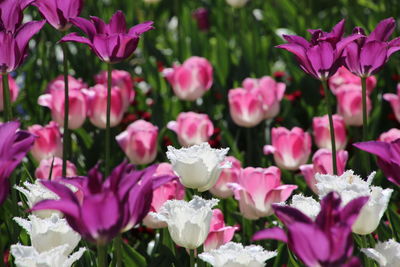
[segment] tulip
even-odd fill
[[[172,68],[168,68],[163,71],[164,75],[168,81],[171,85],[174,92],[177,97],[182,100],[193,101],[203,96],[205,92],[211,88],[213,81],[213,70],[212,66],[207,59],[200,57],[195,56],[188,59],[181,65],[176,65]]]
[[[273,214],[272,204],[286,201],[297,187],[296,185],[283,185],[281,182],[281,171],[276,167],[273,166],[265,169],[249,167],[242,169],[241,173],[238,179],[238,183],[232,183],[227,185],[234,191],[235,199],[239,201],[239,205],[240,211],[244,217],[251,220],[255,220]]]
[[[351,73],[346,67],[342,66],[341,66],[336,73],[329,80],[329,86],[332,91],[332,93],[336,95],[336,93],[337,89],[344,85],[352,84],[357,85],[361,88],[361,79],[357,76]],[[366,87],[368,95],[370,95],[375,87],[376,87],[377,81],[375,77],[376,76],[369,76],[366,80]]]
[[[8,74],[9,88],[10,94],[10,98],[12,102],[15,102],[18,96],[19,92],[19,88],[14,79],[9,75]],[[4,103],[3,96],[2,77],[0,75],[0,111],[3,111],[3,101]]]
[[[391,239],[385,242],[378,242],[375,246],[375,248],[362,248],[361,251],[368,256],[368,257],[377,261],[380,267],[399,267],[400,259],[400,243],[397,242],[393,239]]]
[[[167,124],[167,128],[175,132],[178,136],[178,141],[182,146],[186,146],[197,145],[208,141],[211,136],[214,132],[214,127],[212,122],[209,118],[207,114],[203,114],[192,112],[181,112],[178,116],[176,121],[171,121]]]
[[[351,169],[340,176],[326,175],[317,174],[316,176],[318,193],[321,198],[333,191],[337,191],[341,196],[344,205],[359,196],[368,196],[369,198],[368,202],[362,208],[357,219],[352,226],[352,231],[357,234],[364,235],[369,234],[376,230],[390,200],[391,195],[393,191],[392,189],[383,189],[377,186],[371,186],[375,173],[372,173],[365,182],[360,176],[354,175]]]
[[[313,131],[316,145],[320,148],[332,149],[331,144],[330,133],[330,129],[329,124],[328,115],[320,117],[313,117]],[[345,149],[347,141],[346,126],[343,118],[339,115],[332,115],[335,134],[336,149],[339,150]]]
[[[307,266],[360,266],[351,264],[359,261],[351,257],[353,250],[353,240],[351,234],[351,227],[357,218],[360,211],[368,200],[368,197],[359,197],[351,201],[345,206],[341,208],[341,198],[337,193],[331,192],[321,200],[321,209],[315,221],[310,218],[294,207],[274,205],[275,215],[283,222],[287,229],[287,233],[282,228],[276,227],[259,231],[253,236],[253,240],[270,239],[275,239],[287,243],[290,250]]]
[[[35,0],[32,5],[36,6],[41,14],[47,21],[50,25],[57,29],[57,30],[64,31],[68,30],[71,26],[70,21],[71,18],[76,18],[80,13],[83,7],[83,0]]]
[[[210,29],[209,12],[206,8],[199,8],[195,10],[192,15],[196,20],[198,28],[202,31],[207,31]]]
[[[396,118],[399,123],[400,121],[400,97],[399,99],[400,93],[400,84],[398,84],[397,87],[397,94],[387,93],[383,95],[383,98],[390,103],[391,106]]]
[[[158,213],[150,213],[150,215],[155,217],[159,220],[163,221],[167,223],[169,232],[174,242],[178,245],[187,249],[195,249],[203,244],[206,239],[210,229],[210,225],[212,217],[212,208],[218,203],[218,199],[205,200],[200,197],[195,195],[191,201],[187,202],[183,200],[169,200],[163,205]]]
[[[215,185],[211,188],[209,190],[213,195],[218,197],[221,198],[227,198],[233,195],[233,192],[228,186],[229,183],[237,183],[241,170],[241,163],[239,160],[232,156],[227,156],[222,164],[226,164],[229,162],[232,164],[231,168],[226,168],[222,169],[221,173]]]
[[[0,10],[2,10],[0,17],[0,30],[4,30],[7,32],[15,33],[19,29],[22,24],[23,20],[23,10],[28,7],[31,3],[36,0],[4,0],[0,2]]]
[[[242,88],[237,88],[235,89],[231,89],[228,93],[229,109],[231,117],[236,124],[240,126],[249,128],[257,125],[263,120],[264,116],[264,106],[263,101],[260,95],[257,91],[246,90]]]
[[[47,87],[46,91],[50,92],[54,90],[64,90],[65,88],[64,78],[61,74],[60,76],[58,76],[50,82],[49,83],[47,86]],[[68,75],[68,84],[69,90],[72,90],[79,89],[79,90],[87,88],[87,84],[83,82],[81,78],[77,79],[70,75]]]
[[[112,17],[108,25],[98,17],[91,17],[91,21],[78,17],[70,19],[71,24],[82,30],[87,36],[87,38],[74,33],[69,34],[62,38],[60,42],[76,42],[88,45],[102,61],[109,63],[116,63],[121,61],[130,57],[136,49],[141,35],[145,32],[153,29],[153,22],[149,21],[135,26],[127,30],[125,17],[122,11],[117,11]]]
[[[62,159],[56,157],[54,158],[50,158],[41,160],[39,165],[35,171],[35,176],[37,179],[54,180],[60,180],[63,175],[62,174]],[[67,160],[66,177],[72,177],[77,176],[77,170],[74,164]],[[50,173],[51,171],[51,175],[50,177]]]
[[[181,184],[188,188],[196,189],[200,192],[208,190],[216,183],[223,168],[230,167],[230,166],[220,164],[224,161],[224,159],[230,148],[220,149],[212,149],[208,143],[201,143],[203,144],[193,146],[186,148],[177,149],[171,146],[168,146],[167,156],[172,164],[174,171],[178,174]]]
[[[88,109],[88,116],[92,124],[99,128],[106,129],[107,109],[107,87],[101,84],[98,84],[84,91],[87,97]],[[111,105],[110,122],[110,126],[113,127],[117,126],[121,121],[123,117],[125,111],[123,105],[123,97],[121,92],[118,87],[112,87],[111,92]]]
[[[244,6],[249,0],[226,0],[227,3],[231,6],[235,8],[239,8]]]
[[[400,139],[400,129],[393,128],[388,131],[381,134],[379,137],[378,141],[380,141],[390,143],[397,140],[398,139]]]
[[[117,136],[116,139],[118,143],[121,148],[125,153],[131,162],[135,164],[148,164],[155,160],[157,153],[157,148],[158,128],[152,124],[143,120],[137,120],[128,126],[128,128]]]
[[[308,159],[311,152],[311,137],[309,133],[305,132],[299,127],[294,127],[291,131],[283,127],[272,128],[272,145],[268,145],[264,146],[264,154],[268,155],[272,153],[275,161],[278,167],[289,170],[297,170],[299,166],[306,163]]]
[[[261,246],[257,245],[251,245],[245,247],[240,243],[229,242],[218,249],[211,250],[210,252],[204,252],[199,255],[199,258],[215,267],[228,267],[232,266],[239,267],[245,267],[249,266],[254,267],[261,267],[265,266],[265,261],[269,260],[277,255],[277,251],[268,251],[264,250]]]
[[[35,159],[40,162],[41,160],[46,159],[52,157],[62,157],[62,148],[61,133],[58,126],[56,122],[51,121],[47,126],[43,126],[36,124],[28,127],[28,131],[37,137],[32,148],[30,152]]]
[[[210,225],[210,231],[204,243],[204,251],[208,251],[219,248],[222,245],[227,243],[231,241],[235,232],[240,228],[233,226],[225,226],[224,217],[222,211],[218,209],[214,209]]]
[[[315,221],[316,218],[321,210],[320,203],[315,200],[314,198],[310,197],[306,197],[300,194],[301,195],[297,194],[292,196],[291,202],[289,206],[294,208],[300,211],[306,215],[310,218]]]
[[[274,117],[279,113],[280,109],[280,103],[284,95],[286,88],[286,84],[279,82],[277,82],[272,78],[268,76],[264,76],[263,78],[257,79],[248,78],[243,81],[243,88],[247,90],[254,90],[256,94],[259,94],[262,98],[264,114],[264,119],[270,119]]]

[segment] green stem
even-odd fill
[[[117,265],[115,266],[119,267],[122,267],[122,236],[120,233],[115,239],[114,241],[116,253]]]
[[[6,122],[11,120],[12,118],[12,113],[10,95],[10,91],[9,86],[8,75],[9,74],[5,73],[3,74],[2,75],[3,96],[3,105],[4,121]]]
[[[362,244],[363,248],[369,248],[369,244],[368,242],[367,235],[363,235],[361,236]],[[370,267],[371,265],[370,266],[370,261],[368,257],[366,256],[364,256],[365,260],[365,267]]]
[[[65,84],[64,91],[64,122],[63,129],[64,127],[63,138],[63,149],[62,170],[62,176],[66,176],[67,162],[69,152],[70,148],[70,143],[69,120],[69,95],[68,72],[68,68],[67,47],[65,43],[61,43],[62,48],[63,52],[63,64],[64,86]]]
[[[190,250],[190,267],[194,267],[195,265],[195,263],[194,250]]]
[[[108,63],[107,66],[107,103],[106,124],[106,132],[105,139],[106,137],[105,144],[105,178],[108,177],[110,169],[110,149],[111,135],[110,130],[111,132],[110,125],[111,105],[111,95],[112,75],[112,67],[110,63]]]
[[[252,135],[252,128],[248,128],[244,129],[246,130],[246,153],[245,153],[247,161],[247,165],[250,166],[253,164],[253,156],[252,143],[252,139],[254,138]]]
[[[363,123],[363,130],[362,141],[367,141],[368,139],[368,123],[367,104],[367,87],[366,83],[367,77],[361,77],[362,91],[362,103]],[[370,161],[369,154],[365,152],[361,152],[364,154],[365,158],[367,174],[370,172]]]
[[[332,160],[333,174],[337,176],[337,172],[336,153],[336,146],[334,128],[332,116],[331,104],[330,99],[330,93],[329,91],[328,80],[326,79],[322,81],[322,83],[326,99],[327,109],[329,121],[330,131],[331,140],[332,154]]]
[[[97,265],[99,267],[106,267],[106,247],[107,246],[98,244],[97,247],[98,260]]]

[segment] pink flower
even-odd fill
[[[124,109],[125,112],[129,106],[133,101],[135,96],[135,92],[133,89],[133,81],[131,76],[129,72],[122,70],[112,70],[112,86],[118,87],[121,92]],[[107,71],[103,71],[94,77],[97,84],[102,84],[107,87]]]
[[[317,189],[315,185],[316,184],[315,175],[316,173],[325,174],[333,174],[332,161],[332,154],[331,150],[325,149],[319,149],[313,156],[312,160],[313,164],[309,164],[300,166],[300,170],[304,177],[308,186],[314,191],[312,192],[318,193]],[[345,168],[348,158],[348,152],[344,150],[338,150],[336,153],[338,175],[342,175],[345,170]]]
[[[28,127],[28,131],[33,134],[37,137],[32,148],[30,152],[35,159],[39,162],[43,159],[46,159],[54,156],[57,157],[62,157],[62,148],[61,133],[58,126],[56,122],[51,121],[48,125],[44,126],[38,125],[33,125]]]
[[[233,156],[229,156],[225,158],[225,159],[222,163],[222,165],[226,164],[227,162],[231,162],[232,165],[231,168],[223,168],[221,173],[216,183],[209,191],[214,195],[220,198],[227,198],[233,195],[233,191],[227,186],[230,183],[237,183],[241,170],[241,162]]]
[[[330,129],[328,115],[325,115],[321,117],[313,117],[313,131],[316,145],[320,148],[324,148],[331,149]],[[347,143],[347,139],[346,128],[344,120],[340,115],[333,115],[333,122],[335,135],[336,147],[337,150],[345,149]]]
[[[243,81],[243,88],[247,90],[255,90],[257,94],[261,95],[263,105],[264,115],[264,119],[269,119],[275,117],[279,113],[280,109],[280,103],[284,95],[286,88],[286,83],[277,82],[272,78],[268,76],[265,76],[259,79],[247,78]]]
[[[212,66],[207,59],[201,57],[193,56],[188,59],[181,65],[177,65],[172,68],[168,68],[163,71],[166,78],[171,85],[175,94],[179,99],[184,100],[193,101],[203,96],[205,92],[211,88],[213,81],[213,70]]]
[[[49,158],[41,160],[39,165],[35,171],[35,176],[37,179],[54,180],[61,180],[62,176],[62,159],[58,158],[59,157],[54,157],[54,161],[53,163],[53,158]],[[74,164],[68,161],[67,162],[66,177],[72,177],[77,176],[77,170]],[[49,178],[50,174],[50,170],[52,171],[50,179]]]
[[[179,143],[183,146],[190,146],[207,142],[214,131],[214,127],[212,123],[207,114],[201,114],[193,112],[181,112],[178,116],[176,121],[171,121],[167,124],[167,128],[174,131],[178,136]]]
[[[400,139],[400,129],[393,128],[388,131],[381,134],[378,140],[379,141],[390,143],[398,139]]]
[[[396,118],[399,123],[400,121],[400,84],[398,84],[397,87],[397,94],[387,93],[383,95],[383,98],[390,103],[391,106]]]
[[[9,75],[8,75],[10,94],[10,96],[11,102],[15,102],[18,96],[19,90],[19,88],[14,79]],[[0,111],[3,111],[3,92],[2,81],[2,77],[0,77]]]
[[[291,131],[283,127],[272,128],[272,135],[271,137],[272,145],[268,145],[264,146],[264,154],[268,155],[272,153],[275,161],[278,166],[283,169],[292,170],[297,170],[299,166],[306,163],[308,159],[311,152],[311,137],[309,133],[305,132],[299,127],[294,127]]]
[[[229,106],[230,112],[231,117],[236,124],[243,127],[254,127],[262,121],[264,117],[264,108],[263,101],[261,95],[258,91],[254,90],[246,90],[242,88],[237,88],[229,90],[228,95]]]
[[[240,211],[245,218],[253,220],[273,214],[272,204],[286,201],[297,187],[296,185],[281,185],[281,171],[276,167],[273,166],[268,168],[257,168],[249,167],[242,169],[237,183],[232,183],[227,185],[234,191],[235,200],[236,198],[239,202]]]
[[[107,109],[107,87],[101,84],[98,84],[93,87],[89,88],[89,90],[85,90],[85,94],[87,95],[88,103],[88,115],[90,120],[92,124],[99,128],[106,129]],[[121,121],[123,117],[124,111],[122,96],[121,92],[118,87],[111,87],[111,105],[110,126],[113,127],[117,126]]]
[[[160,186],[153,191],[153,196],[150,211],[148,212],[158,212],[163,204],[168,200],[176,199],[181,200],[184,198],[185,193],[185,189],[182,185],[177,178]],[[176,176],[172,168],[172,165],[168,163],[160,163],[157,167],[153,177],[159,177],[165,175]],[[163,228],[167,226],[166,223],[159,220],[153,216],[148,215],[144,218],[143,222],[147,227],[155,229],[158,228]]]
[[[361,79],[357,76],[352,73],[343,66],[338,69],[338,70],[329,80],[329,84],[331,91],[332,89],[333,94],[336,94],[338,88],[343,85],[351,84],[361,86]],[[375,76],[369,76],[367,79],[367,94],[371,94],[377,83]]]
[[[116,139],[122,149],[133,164],[148,164],[152,162],[156,158],[157,152],[157,148],[158,128],[152,124],[143,120],[137,120],[129,125],[127,129],[116,137]]]
[[[222,245],[231,241],[235,233],[239,228],[235,226],[226,226],[224,220],[224,216],[221,210],[217,209],[213,209],[213,213],[210,225],[210,230],[207,238],[204,243],[204,251],[208,251],[219,248]]]

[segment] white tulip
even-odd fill
[[[319,213],[321,208],[319,202],[314,199],[314,198],[310,197],[306,197],[302,195],[296,194],[298,195],[293,195],[291,202],[289,206],[290,206],[299,210],[309,217],[314,220],[317,216]]]
[[[216,249],[212,250],[208,252],[204,252],[199,255],[199,258],[215,267],[260,267],[265,266],[265,261],[276,256],[278,252],[274,251],[266,251],[260,246],[256,245],[252,245],[244,247],[239,243],[229,242]]]
[[[380,242],[377,243],[374,249],[372,248],[364,248],[360,250],[368,256],[368,257],[373,259],[378,262],[381,267],[400,267],[400,243],[398,243],[392,239],[382,243]]]
[[[81,238],[79,234],[74,231],[68,224],[66,220],[62,218],[60,218],[58,214],[52,214],[52,216],[48,218],[42,219],[34,215],[30,215],[28,220],[23,219],[18,217],[14,219],[19,225],[27,231],[30,236],[32,246],[40,253],[47,251],[59,246],[66,245],[69,247],[64,251],[66,256],[70,254],[75,248],[78,244]]]
[[[155,4],[160,2],[160,0],[145,0],[143,1],[147,4]]]
[[[194,249],[203,244],[208,235],[212,216],[212,208],[219,203],[217,199],[206,200],[196,196],[189,202],[182,200],[169,200],[163,204],[158,213],[151,212],[150,215],[155,217],[159,220],[167,223],[169,232],[174,242],[180,246],[189,249]]]
[[[316,174],[315,178],[317,181],[316,187],[317,187],[319,196],[321,199],[331,191],[335,191],[339,193],[342,199],[342,205],[346,205],[349,201],[362,196],[368,196],[369,199],[362,209],[356,221],[352,227],[352,231],[357,234],[364,235],[372,233],[377,228],[382,217],[386,209],[393,191],[392,189],[382,189],[381,187],[371,186],[375,173],[374,171],[365,182],[360,176],[355,175],[352,170],[348,170],[340,176]]]
[[[171,146],[168,146],[167,157],[171,162],[174,170],[180,178],[180,181],[185,187],[195,189],[201,192],[208,190],[215,185],[220,175],[222,168],[230,168],[231,164],[230,163],[222,165],[221,164],[224,160],[229,148],[221,149],[212,149],[208,143],[201,143],[203,144],[193,146],[186,148],[177,149]]]
[[[247,0],[226,0],[229,5],[236,8],[242,7],[249,1]]]

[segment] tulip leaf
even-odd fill
[[[123,242],[123,250],[122,257],[123,261],[125,264],[125,266],[134,267],[146,267],[147,265],[146,259],[134,249],[134,248]]]

